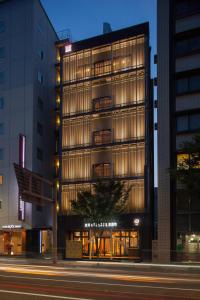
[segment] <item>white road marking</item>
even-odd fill
[[[73,280],[55,279],[46,278],[36,277],[15,276],[12,276],[0,275],[0,277],[11,278],[38,280],[45,281],[61,282],[70,283],[86,284],[97,285],[114,286],[125,287],[142,288],[157,289],[170,290],[187,291],[200,292],[200,289],[184,288],[169,287],[161,286],[140,285],[132,284],[123,284],[113,283],[99,282],[83,281]]]
[[[48,298],[60,299],[77,300],[92,300],[94,299],[80,298],[75,297],[61,296],[53,295],[41,294],[33,293],[21,292],[5,290],[0,290],[0,294],[1,293],[16,294],[19,295],[36,296]]]

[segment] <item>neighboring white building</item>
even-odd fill
[[[48,232],[44,230],[50,228],[51,222],[49,208],[43,208],[30,204],[21,205],[18,196],[18,189],[13,166],[14,162],[19,162],[21,155],[21,163],[27,168],[47,178],[53,178],[54,132],[53,125],[54,108],[55,72],[54,66],[56,59],[56,51],[54,46],[57,36],[39,0],[6,0],[0,2],[0,254],[8,252],[8,245],[12,243],[12,252],[20,255],[23,251],[32,249],[37,252],[41,241],[41,237],[46,236]],[[40,251],[45,251],[45,240],[44,245]],[[27,239],[30,243],[25,243]],[[23,154],[24,146],[25,150]]]

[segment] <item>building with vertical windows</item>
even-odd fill
[[[56,69],[57,75],[56,100],[58,108],[57,123],[61,143],[57,145],[58,156],[56,162],[59,181],[60,196],[58,219],[58,247],[65,252],[66,244],[69,240],[82,241],[82,256],[86,258],[89,254],[89,231],[88,226],[80,217],[71,215],[71,200],[76,199],[78,191],[91,189],[92,184],[99,178],[120,180],[124,181],[127,187],[132,187],[129,196],[127,212],[116,222],[105,224],[104,233],[99,241],[101,257],[110,257],[110,236],[106,226],[113,226],[113,257],[130,257],[132,249],[138,251],[142,250],[142,257],[150,257],[152,221],[153,167],[153,123],[150,70],[149,24],[145,23],[72,43],[67,40],[57,41],[57,62]]]
[[[49,179],[53,178],[54,132],[53,127],[55,79],[55,66],[56,56],[55,43],[57,36],[39,0],[6,0],[0,2],[0,254],[5,254],[9,252],[15,255],[20,255],[26,251],[44,252],[49,242],[51,222],[48,208],[25,203],[19,198],[17,182],[14,171],[13,162],[17,163]]]
[[[158,0],[158,99],[158,252],[159,260],[163,262],[168,262],[171,260],[195,260],[200,254],[200,210],[199,199],[192,198],[191,201],[182,190],[170,176],[169,171],[170,168],[176,168],[182,157],[183,153],[180,153],[180,144],[184,141],[191,140],[193,134],[200,131],[200,33],[199,29],[200,25],[200,0]]]

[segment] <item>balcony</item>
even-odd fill
[[[117,57],[112,60],[109,60],[99,61],[92,64],[87,64],[78,66],[74,65],[73,66],[69,65],[65,67],[73,70],[66,75],[64,73],[63,80],[63,85],[68,85],[72,83],[81,82],[83,82],[89,79],[93,80],[94,79],[101,77],[105,77],[109,75],[118,74],[119,74],[133,70],[137,70],[144,69],[144,62],[140,63],[142,64],[137,64],[136,61],[132,62],[131,58],[123,57]]]
[[[107,169],[105,173],[101,172],[103,173],[97,174],[95,172],[93,168],[92,176],[91,177],[73,178],[66,179],[62,179],[62,183],[63,185],[68,184],[75,183],[73,184],[86,183],[95,183],[99,178],[107,180],[111,179],[118,180],[133,180],[144,179],[144,173],[135,173],[131,175],[129,174],[123,174],[117,175],[119,174],[113,174],[113,170],[111,168],[111,172],[109,175],[110,170],[106,167]]]
[[[63,119],[71,118],[73,117],[77,117],[85,115],[91,115],[97,113],[102,113],[116,110],[135,107],[140,106],[144,106],[145,104],[145,99],[137,100],[132,100],[121,103],[117,103],[113,104],[111,97],[107,96],[109,97],[102,97],[94,99],[93,100],[93,106],[91,109],[72,112],[66,113],[67,114],[63,115]],[[101,100],[98,99],[103,99]],[[96,104],[95,102],[96,100]]]
[[[103,137],[101,136],[96,139],[92,139],[94,140],[90,143],[86,143],[73,145],[69,145],[62,147],[62,151],[64,152],[67,151],[71,151],[83,149],[102,148],[109,147],[122,144],[128,144],[143,143],[145,140],[145,136],[140,136],[125,138],[117,139],[113,138],[110,136]]]

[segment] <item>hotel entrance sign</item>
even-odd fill
[[[84,226],[86,228],[107,228],[112,227],[110,228],[117,227],[117,223],[115,222],[107,222],[109,223],[105,222],[100,223],[96,224],[98,223],[85,223]]]

